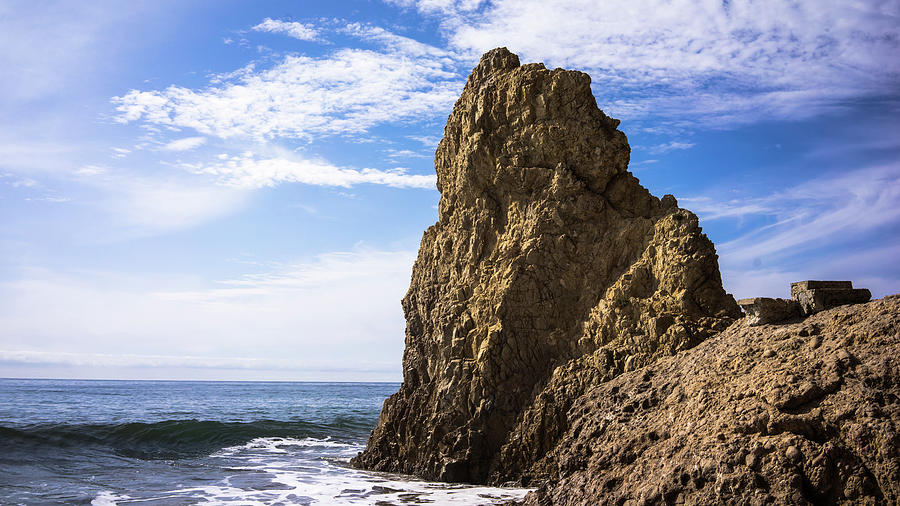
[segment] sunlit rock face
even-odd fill
[[[519,63],[518,57],[503,48],[486,53],[473,71],[448,120],[434,160],[440,199],[439,221],[424,233],[403,307],[407,322],[402,387],[387,400],[367,448],[353,463],[361,467],[414,474],[435,480],[502,483],[511,480],[532,483],[548,474],[542,462],[568,428],[567,412],[587,388],[695,345],[741,316],[733,298],[723,290],[714,246],[701,231],[696,215],[679,208],[672,195],[657,199],[627,170],[630,148],[616,121],[597,108],[587,73]]]

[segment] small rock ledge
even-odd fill
[[[752,298],[742,299],[737,302],[745,310],[748,325],[753,326],[765,324],[782,322],[801,317],[805,317],[829,309],[843,305],[865,303],[871,299],[871,292],[867,289],[853,289],[851,281],[824,281],[808,280],[790,284],[792,300],[777,298]]]

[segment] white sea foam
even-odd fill
[[[319,449],[328,448],[345,449],[352,456],[361,449],[360,445],[351,443],[345,443],[331,440],[331,437],[321,438],[315,438],[309,437],[301,439],[276,437],[264,437],[254,439],[245,444],[231,447],[224,448],[215,453],[213,456],[232,456],[244,451],[255,450],[271,453],[277,453],[286,454],[295,448],[312,448]]]
[[[257,438],[245,444],[224,449],[211,456],[206,464],[219,465],[225,478],[214,484],[179,488],[155,494],[133,493],[126,497],[104,492],[92,503],[98,506],[134,504],[146,501],[176,498],[185,502],[211,504],[267,505],[272,503],[307,505],[435,504],[442,505],[497,505],[513,499],[521,499],[531,489],[485,487],[429,482],[402,475],[361,471],[346,466],[349,458],[364,448],[362,444],[345,443],[328,439]]]
[[[99,493],[91,502],[91,506],[116,506],[118,503],[118,501],[127,500],[128,496],[119,495],[112,492],[113,491],[104,490]]]

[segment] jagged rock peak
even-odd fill
[[[410,288],[402,303],[407,322],[401,390],[387,400],[366,450],[352,462],[361,467],[416,474],[427,478],[471,482],[536,481],[548,475],[543,462],[566,431],[568,410],[585,389],[699,343],[741,314],[733,298],[723,290],[714,247],[702,232],[695,215],[678,207],[674,197],[654,198],[627,169],[631,149],[617,122],[598,109],[587,73],[520,63],[515,55],[502,48],[489,51],[474,69],[450,116],[434,159],[440,196],[439,221],[425,232],[413,270]]]
[[[437,188],[450,200],[461,189],[471,196],[494,184],[493,171],[513,166],[553,168],[558,164],[573,172],[594,190],[602,191],[611,178],[627,169],[630,152],[625,135],[616,130],[620,122],[607,116],[598,108],[590,87],[590,76],[582,72],[559,69],[549,70],[539,63],[520,65],[518,57],[503,47],[486,53],[473,71],[448,121],[443,138],[436,152]]]
[[[473,70],[468,79],[467,84],[481,83],[494,72],[499,72],[512,70],[520,66],[520,62],[518,56],[512,53],[506,47],[500,47],[489,51],[482,56],[479,63]]]

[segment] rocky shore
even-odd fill
[[[897,501],[898,463],[897,298],[826,311],[796,324],[749,326],[734,299],[723,290],[714,246],[701,231],[696,215],[679,207],[673,196],[653,197],[627,169],[630,149],[618,123],[598,109],[586,73],[525,64],[503,47],[486,53],[473,71],[450,116],[435,157],[440,202],[439,221],[425,232],[403,307],[407,322],[402,387],[387,400],[367,447],[351,464],[363,468],[415,474],[428,479],[497,484],[513,482],[540,488],[526,500],[531,504],[659,503],[784,502]]]
[[[597,385],[578,398],[567,415],[568,430],[539,466],[548,481],[527,499],[526,504],[674,504],[898,504],[900,494],[900,294],[864,304],[838,307],[791,324],[750,326],[743,320],[694,348]]]

